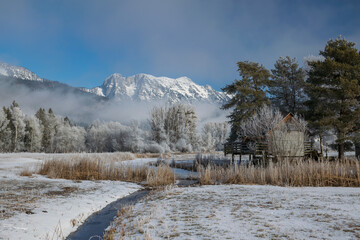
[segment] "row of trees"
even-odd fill
[[[344,145],[347,140],[352,140],[355,144],[357,155],[360,155],[360,54],[354,43],[340,37],[336,39],[328,41],[323,51],[320,51],[319,57],[308,59],[305,63],[306,69],[300,68],[295,58],[286,57],[278,59],[271,72],[258,63],[245,61],[237,64],[241,79],[227,86],[222,90],[235,97],[221,107],[225,109],[232,109],[230,116],[231,130],[230,141],[235,141],[242,137],[241,128],[242,123],[248,119],[263,105],[271,105],[279,109],[284,114],[291,112],[305,117],[309,124],[308,127],[312,135],[318,135],[322,141],[323,135],[329,132],[336,132],[339,158],[344,158]]]
[[[80,152],[84,151],[93,152],[106,152],[123,151],[140,152],[197,151],[202,150],[206,151],[221,150],[223,141],[227,136],[227,123],[206,123],[200,133],[197,128],[197,119],[195,111],[191,106],[181,104],[165,107],[155,107],[151,112],[149,121],[141,124],[135,121],[128,125],[124,125],[118,122],[102,122],[96,121],[92,124],[86,127],[74,125],[67,117],[63,118],[55,115],[51,108],[47,111],[41,108],[36,113],[34,116],[25,115],[22,111],[18,104],[14,101],[9,108],[3,107],[0,111],[0,152],[19,152],[23,151],[32,152],[46,152],[53,153]]]
[[[209,122],[204,125],[200,134],[197,132],[197,117],[194,109],[191,105],[177,104],[176,105],[164,107],[156,107],[152,110],[150,119],[152,139],[157,143],[166,149],[178,151],[187,152],[202,150],[203,151],[222,150],[226,138],[228,133],[228,128],[226,122],[221,123]]]
[[[47,113],[44,109],[40,108],[34,116],[29,116],[24,114],[18,104],[14,101],[9,108],[3,107],[0,111],[0,152],[17,152],[21,151],[34,152],[39,152],[43,151],[48,152],[79,152],[85,150],[85,130],[83,127],[73,126],[68,118],[64,118],[56,117],[51,108]]]

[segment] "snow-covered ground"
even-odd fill
[[[117,223],[118,229],[124,228],[126,233],[125,237],[121,239],[217,239],[348,239],[360,239],[360,188],[333,188],[329,187],[321,188],[310,187],[304,188],[298,188],[267,186],[219,185],[217,186],[209,186],[182,188],[174,188],[153,195],[137,204],[127,211],[127,219]],[[120,239],[119,232],[115,239]]]
[[[44,154],[38,154],[20,153],[18,154],[0,154],[0,239],[61,239],[73,231],[92,213],[101,209],[109,203],[127,195],[140,189],[142,187],[136,184],[114,181],[76,181],[57,179],[50,179],[43,176],[33,175],[29,177],[19,175],[23,169],[31,170],[44,160],[56,155]],[[133,160],[138,163],[143,160]],[[146,158],[145,162],[150,161]]]

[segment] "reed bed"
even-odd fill
[[[161,157],[160,158],[168,159],[172,156],[171,155],[170,153],[136,153],[134,154],[136,158],[157,158]]]
[[[225,184],[251,184],[289,186],[312,186],[323,187],[327,186],[356,187],[360,187],[360,166],[359,161],[355,160],[331,161],[297,160],[292,161],[287,161],[276,163],[270,163],[265,166],[256,166],[232,165],[227,167],[214,165],[198,166],[197,170],[199,174],[199,182],[204,185]]]
[[[174,183],[175,176],[168,165],[160,166],[155,169],[151,169],[147,166],[133,166],[130,164],[125,164],[99,159],[96,160],[87,158],[86,156],[81,157],[77,156],[76,158],[66,159],[54,159],[45,161],[40,167],[37,173],[42,175],[46,175],[50,178],[57,178],[73,180],[109,180],[116,181],[141,182],[148,186],[154,187],[155,186],[161,186]]]
[[[141,181],[146,180],[147,172],[147,167],[143,166],[139,167],[133,167],[130,165],[120,164],[116,164],[112,162],[109,163],[103,160],[91,160],[84,158],[77,160],[73,161],[69,160],[48,160],[43,163],[39,170],[37,174],[46,175],[50,178],[59,178],[73,180],[109,180],[132,181]]]

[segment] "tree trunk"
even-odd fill
[[[360,141],[356,141],[354,145],[355,145],[355,155],[358,160],[360,160]]]
[[[343,160],[345,156],[344,152],[345,154],[344,149],[344,134],[343,132],[339,132],[338,137],[338,158],[342,160],[342,158]]]
[[[14,141],[13,152],[16,152],[17,144],[17,139],[18,133],[17,126],[15,126],[15,132],[14,139],[13,143]]]
[[[320,155],[321,159],[322,159],[324,155],[323,146],[323,135],[321,134],[319,134],[319,138],[320,150]]]

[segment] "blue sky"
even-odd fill
[[[76,86],[94,87],[100,85],[105,78],[115,72],[128,76],[138,73],[146,73],[158,76],[178,77],[187,76],[200,84],[209,84],[218,90],[238,77],[236,62],[246,60],[258,62],[271,69],[280,56],[296,57],[301,65],[304,57],[318,54],[324,47],[327,41],[340,35],[360,45],[360,1],[340,0],[295,1],[269,0],[258,1],[202,0],[167,0],[161,1],[139,0],[120,1],[92,0],[80,1],[56,0],[0,0],[0,61],[27,67],[42,77]]]

